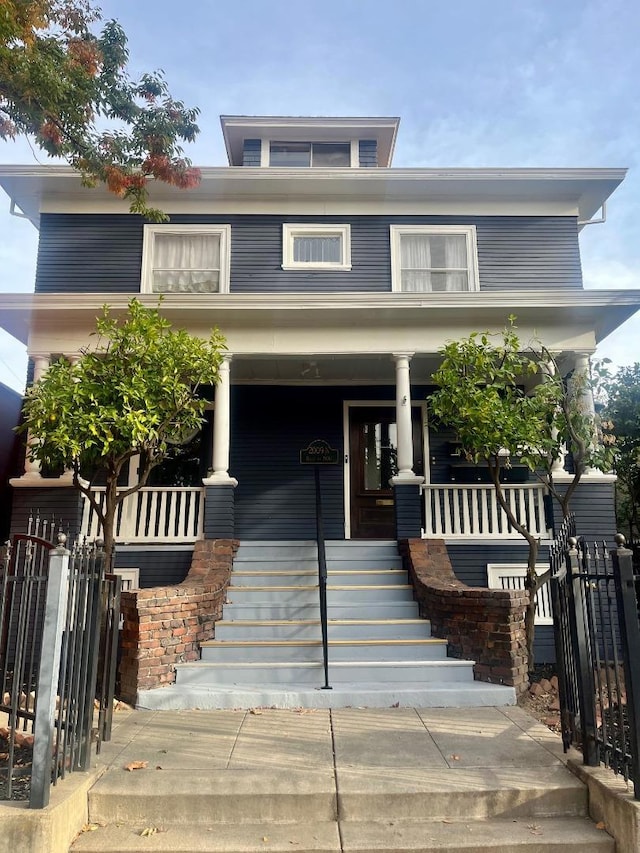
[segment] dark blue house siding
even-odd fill
[[[574,217],[335,216],[175,215],[170,220],[178,224],[231,224],[231,290],[236,293],[267,292],[333,292],[337,291],[388,292],[391,288],[389,225],[394,224],[475,224],[477,229],[478,257],[481,290],[494,290],[557,288],[580,288],[582,284],[576,221]],[[42,214],[35,292],[139,292],[142,254],[143,219],[130,215]],[[282,271],[282,224],[287,221],[351,224],[352,269],[348,271]]]
[[[123,568],[140,568],[139,583],[141,588],[182,583],[190,568],[193,551],[193,545],[168,546],[164,545],[150,546],[119,546],[116,550],[115,561],[116,569]]]

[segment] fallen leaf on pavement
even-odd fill
[[[142,769],[146,769],[148,765],[148,761],[143,761],[137,760],[139,761],[133,761],[125,765],[123,769],[130,771]]]

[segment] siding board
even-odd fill
[[[489,291],[517,289],[582,288],[576,217],[430,216],[288,216],[244,214],[240,215],[174,215],[170,221],[177,224],[231,224],[231,290],[236,293],[293,292],[389,292],[391,287],[389,225],[394,224],[475,224],[477,229],[480,283],[481,289]],[[41,217],[40,238],[36,276],[36,292],[92,292],[137,293],[140,289],[143,231],[143,218],[134,215],[70,214],[44,213]],[[320,271],[282,270],[282,222],[342,223],[351,225],[352,247],[352,271]]]

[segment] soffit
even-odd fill
[[[150,202],[171,213],[173,204],[184,210],[185,203],[205,204],[239,201],[281,201],[290,205],[296,201],[330,201],[353,202],[355,208],[359,201],[372,203],[407,202],[448,202],[462,205],[521,202],[524,215],[528,203],[562,204],[582,221],[591,218],[625,178],[626,170],[622,169],[343,169],[274,169],[228,167],[202,169],[202,181],[197,188],[185,191],[159,183],[149,184]],[[83,187],[79,174],[69,167],[0,166],[0,185],[37,228],[42,204],[54,212],[58,203],[68,213],[71,203],[76,203],[85,212],[103,212],[126,213],[129,205],[108,192],[102,185],[91,188]]]

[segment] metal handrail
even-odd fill
[[[327,575],[326,554],[323,523],[320,478],[320,468],[316,464],[314,468],[316,507],[316,532],[318,555],[318,572],[320,613],[322,637],[323,659],[325,684],[322,689],[332,689],[329,684],[328,667],[328,631],[327,608]]]

